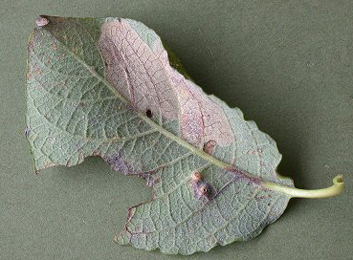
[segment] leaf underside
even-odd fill
[[[94,155],[101,156],[114,170],[144,178],[153,190],[152,200],[129,208],[125,227],[116,240],[121,244],[129,244],[137,248],[148,250],[159,249],[166,254],[191,254],[198,251],[207,251],[218,244],[225,245],[235,241],[245,241],[257,236],[265,226],[275,221],[283,212],[290,198],[287,195],[264,188],[261,182],[268,181],[287,186],[294,186],[290,179],[280,177],[276,172],[276,168],[281,159],[275,143],[269,136],[259,131],[254,121],[244,121],[242,113],[238,108],[230,108],[221,100],[205,93],[187,77],[181,65],[176,58],[166,51],[156,33],[141,23],[130,19],[110,18],[66,18],[42,16],[37,19],[37,25],[29,40],[28,51],[28,105],[26,133],[34,156],[36,171],[57,165],[73,166],[82,163],[85,157]]]

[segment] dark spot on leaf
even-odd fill
[[[200,180],[198,181],[193,181],[192,184],[192,188],[194,192],[196,198],[199,199],[206,197],[209,201],[210,200],[214,197],[215,193],[215,191],[211,184],[205,181]]]
[[[203,194],[207,194],[208,192],[208,191],[207,187],[202,187],[201,191],[202,191]]]
[[[27,139],[29,135],[31,131],[32,130],[28,127],[26,127],[24,131],[25,136]]]
[[[208,154],[213,154],[214,150],[215,147],[217,143],[215,143],[217,142],[213,140],[209,140],[209,141],[205,143],[203,147],[203,151],[207,153]]]
[[[151,110],[149,109],[147,110],[146,111],[146,115],[148,118],[152,118],[153,115],[152,114]]]

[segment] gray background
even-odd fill
[[[24,137],[26,102],[26,87],[25,83],[27,40],[38,14],[69,16],[110,16],[127,17],[142,21],[158,33],[180,58],[191,76],[206,92],[215,94],[232,106],[241,107],[247,119],[254,119],[261,129],[271,135],[277,142],[283,157],[279,170],[282,174],[293,178],[298,188],[316,188],[328,186],[335,174],[344,173],[347,184],[347,190],[340,197],[318,200],[292,200],[283,216],[254,240],[244,243],[236,243],[184,258],[199,259],[353,259],[353,206],[352,202],[353,164],[352,160],[353,142],[353,42],[353,1],[312,1],[236,0],[218,1],[196,0],[123,1],[105,0],[94,1],[74,0],[51,1],[39,0],[2,0],[0,12],[0,235],[0,259],[178,259],[182,256],[166,256],[157,251],[147,252],[117,245],[111,239],[123,228],[127,207],[149,199],[151,190],[145,186],[143,180],[113,172],[100,158],[89,158],[81,165],[71,168],[51,168],[35,176],[28,144]]]

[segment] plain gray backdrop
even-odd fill
[[[218,0],[96,0],[92,1],[76,0],[49,1],[43,0],[1,0],[0,17],[0,225],[0,259],[181,259],[346,259],[353,259],[353,193],[351,185],[353,180],[353,1],[333,1]],[[115,244],[111,238],[123,228],[127,207],[150,199],[151,190],[143,180],[113,172],[100,158],[89,158],[81,165],[71,168],[50,168],[35,176],[29,146],[24,136],[26,105],[26,61],[28,37],[39,14],[66,16],[125,17],[139,20],[155,30],[179,57],[191,76],[206,92],[215,94],[232,106],[241,108],[246,118],[254,120],[263,131],[269,134],[276,140],[283,159],[279,168],[280,173],[293,178],[298,188],[318,188],[330,185],[335,174],[344,174],[347,185],[346,191],[340,197],[318,200],[292,200],[283,216],[254,240],[215,248],[208,253],[200,253],[187,257],[162,255],[159,251],[149,252]]]

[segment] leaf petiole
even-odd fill
[[[329,187],[326,188],[310,190],[294,188],[292,187],[288,187],[269,182],[263,182],[263,185],[268,188],[277,191],[284,193],[288,195],[293,198],[295,197],[300,198],[326,198],[335,196],[340,194],[344,189],[345,184],[344,183],[343,176],[341,175],[337,175],[333,180],[333,185]]]

